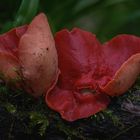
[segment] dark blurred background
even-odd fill
[[[64,28],[72,29],[74,27],[79,27],[83,29],[87,30],[96,34],[101,41],[105,41],[109,39],[117,34],[127,33],[128,34],[132,34],[140,36],[140,0],[5,0],[0,2],[0,29],[1,33],[8,30],[14,26],[18,26],[30,22],[35,15],[40,12],[45,12],[49,18],[49,22],[51,26],[54,33]]]

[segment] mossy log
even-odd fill
[[[107,109],[99,113],[88,118],[79,120],[72,122],[67,122],[62,119],[59,114],[49,109],[44,101],[44,98],[35,99],[23,91],[10,89],[6,85],[2,84],[0,86],[0,140],[14,139],[39,140],[37,139],[46,140],[126,140],[136,140],[140,139],[140,93],[139,86],[136,85],[130,90],[122,96],[117,97],[112,99],[111,103]]]

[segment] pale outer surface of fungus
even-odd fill
[[[128,90],[128,88],[130,88],[132,86],[139,75],[140,73],[140,53],[136,53],[138,54],[133,55],[125,62],[123,64],[120,68],[116,73],[111,81],[109,82],[108,83],[104,88],[103,86],[103,91],[107,94],[113,96],[111,95],[117,96],[122,94]]]
[[[21,72],[25,82],[25,87],[32,95],[36,97],[41,95],[49,90],[54,85],[59,73],[58,66],[58,61],[57,54],[55,46],[55,43],[50,29],[46,16],[42,13],[41,13],[33,19],[26,32],[22,37],[19,44],[19,60],[21,67]]]

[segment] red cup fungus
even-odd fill
[[[132,35],[119,35],[114,38],[110,41],[102,45],[96,38],[93,34],[77,28],[75,28],[70,32],[66,30],[59,31],[55,36],[56,46],[58,54],[58,60],[59,66],[61,73],[58,80],[57,84],[54,89],[50,92],[46,94],[46,101],[49,106],[53,109],[60,113],[63,118],[69,121],[73,121],[81,118],[85,118],[90,116],[106,108],[110,101],[109,96],[117,96],[122,94],[128,90],[132,85],[136,79],[139,74],[140,64],[140,38]]]
[[[23,26],[13,29],[10,31],[0,36],[0,71],[1,75],[4,75],[3,78],[6,81],[10,81],[19,78],[19,76],[22,81],[22,86],[31,94],[35,97],[37,97],[43,94],[48,90],[49,91],[54,85],[56,83],[59,72],[57,65],[58,65],[57,54],[53,37],[46,17],[43,13],[41,13],[33,19],[31,23],[27,26]]]

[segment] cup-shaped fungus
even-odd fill
[[[42,13],[38,15],[37,15],[28,26],[22,26],[14,29],[0,36],[0,69],[1,75],[4,75],[3,78],[4,81],[16,79],[18,78],[22,80],[22,84],[21,85],[31,94],[36,97],[41,95],[50,90],[54,85],[56,83],[59,72],[58,67],[57,53],[56,51],[55,44],[48,22],[46,16]]]
[[[46,94],[46,101],[49,106],[53,109],[59,112],[63,118],[69,121],[73,121],[81,118],[85,118],[90,116],[106,108],[110,101],[108,94],[112,96],[123,94],[133,84],[137,77],[139,73],[140,63],[140,54],[136,54],[140,52],[140,38],[130,35],[120,35],[114,38],[110,41],[102,45],[96,38],[94,34],[75,28],[70,32],[67,30],[63,30],[57,33],[55,37],[56,45],[58,56],[59,67],[61,72],[57,84],[54,89],[50,92]]]
[[[21,37],[25,32],[27,29],[27,25],[19,27],[13,29],[8,32],[1,35],[0,36],[0,78],[6,82],[7,84],[12,83],[12,85],[15,85],[17,81],[18,83],[20,78],[19,73],[19,64],[17,55],[18,51],[18,47],[19,41]]]

